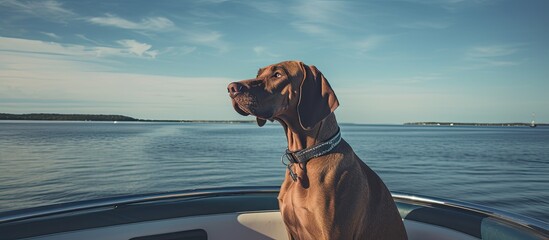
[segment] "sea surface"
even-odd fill
[[[54,122],[38,121],[0,121],[0,212],[57,203],[124,195],[226,186],[260,186],[281,184],[286,169],[279,160],[287,145],[282,127],[274,122],[261,128],[253,124],[195,123]],[[438,197],[475,203],[520,214],[549,222],[549,127],[461,127],[341,124],[342,136],[353,148],[359,157],[379,174],[391,191]]]

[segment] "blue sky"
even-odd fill
[[[530,122],[535,111],[537,122],[549,122],[549,0],[447,0],[339,1],[244,1],[205,0],[187,1],[69,1],[55,0],[33,1],[0,0],[0,112],[19,113],[92,113],[121,114],[146,119],[252,119],[239,116],[232,108],[226,90],[228,82],[254,77],[258,68],[284,60],[299,60],[318,67],[331,83],[341,103],[336,113],[340,122],[365,123],[399,123],[417,121],[494,122]]]

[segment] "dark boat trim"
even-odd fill
[[[549,224],[539,220],[521,215],[500,210],[477,204],[433,197],[427,197],[418,195],[397,193],[392,193],[393,199],[396,201],[400,200],[405,202],[410,201],[415,203],[426,204],[437,206],[449,207],[458,210],[480,214],[486,217],[497,219],[521,226],[529,229],[543,233],[547,236],[549,236]]]
[[[467,219],[460,224],[471,225],[475,224],[475,221],[478,221],[478,232],[474,233],[473,234],[462,227],[450,226],[455,224],[455,221],[447,224],[448,219],[443,219],[437,218],[434,222],[424,218],[417,219],[413,216],[405,215],[401,212],[401,216],[406,219],[419,221],[454,229],[463,232],[467,233],[470,235],[481,238],[480,231],[481,221],[486,218],[490,218],[523,228],[531,232],[536,235],[540,235],[544,237],[549,237],[549,224],[539,220],[521,215],[472,203],[418,195],[399,193],[392,193],[393,198],[397,204],[401,209],[403,203],[412,203],[416,205],[431,206],[438,211],[437,215],[444,215],[443,211],[453,211],[452,217],[460,217],[454,213],[467,213]],[[424,216],[429,214],[424,214]]]
[[[108,198],[67,203],[58,204],[12,211],[4,212],[0,212],[0,224],[33,218],[79,211],[102,208],[116,208],[123,205],[168,200],[184,198],[209,197],[229,195],[236,195],[258,193],[279,193],[279,187],[269,186],[264,186],[260,187],[231,187],[200,189],[195,189],[171,192],[146,194],[134,195]]]
[[[253,211],[278,211],[278,203],[276,197],[279,191],[279,187],[270,186],[268,187],[231,187],[191,190],[163,193],[134,195],[53,205],[6,212],[0,214],[0,232],[6,233],[0,239],[15,239],[69,231],[156,220],[192,216]],[[435,225],[452,229],[480,238],[482,237],[481,224],[486,219],[493,219],[519,228],[536,236],[549,237],[549,227],[547,223],[526,217],[474,204],[429,197],[399,193],[393,193],[393,197],[399,208],[401,215],[404,219]]]

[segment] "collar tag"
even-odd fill
[[[297,162],[291,154],[291,153],[288,152],[282,156],[281,159],[282,164],[286,166],[289,172],[290,177],[291,177],[294,182],[297,181],[297,174],[293,171],[292,166]],[[288,160],[289,162],[290,163],[286,163],[285,160]]]

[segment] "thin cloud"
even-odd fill
[[[227,0],[200,0],[197,2],[205,4],[218,4],[223,3],[229,1]]]
[[[417,22],[412,22],[400,24],[399,26],[404,28],[413,29],[446,29],[451,26],[451,24],[447,22],[439,21],[441,22],[435,21],[415,21]]]
[[[308,34],[317,35],[321,34],[322,35],[332,34],[332,29],[335,27],[340,27],[344,24],[340,24],[343,15],[345,17],[347,6],[344,2],[338,1],[328,1],[307,0],[303,1],[299,1],[299,3],[289,8],[289,11],[297,20],[290,24],[299,31]]]
[[[330,23],[334,23],[334,19],[335,20],[342,17],[341,13],[343,13],[346,7],[345,3],[338,1],[330,1],[308,0],[304,0],[306,1],[301,1],[295,6],[290,9],[291,13],[300,18],[304,21],[308,22],[323,23],[327,24]]]
[[[93,17],[86,20],[93,24],[104,26],[114,27],[118,28],[134,30],[159,31],[163,31],[172,29],[175,25],[172,21],[164,17],[152,17],[144,18],[137,22],[131,21],[117,16],[112,14],[107,14],[102,17]]]
[[[16,52],[32,54],[46,54],[48,55],[80,57],[84,56],[89,57],[107,57],[111,56],[126,57],[147,57],[154,58],[158,55],[158,51],[154,50],[151,50],[152,46],[148,44],[138,42],[134,40],[120,40],[116,43],[121,47],[90,46],[71,44],[64,44],[52,42],[46,42],[34,40],[0,37],[0,51],[5,52]]]
[[[280,56],[271,52],[264,47],[262,46],[255,46],[257,47],[253,47],[253,49],[254,53],[258,56],[278,57]]]
[[[485,58],[500,57],[510,55],[516,53],[518,50],[518,48],[514,46],[504,45],[494,45],[490,46],[481,46],[473,47],[468,50],[466,55],[471,58]]]
[[[430,83],[434,81],[438,81],[444,79],[444,78],[441,74],[435,73],[431,73],[429,74],[425,74],[407,77],[399,78],[395,79],[394,83],[395,82],[398,84],[408,84],[412,85],[419,84],[423,84]]]
[[[372,35],[356,42],[354,44],[359,53],[363,53],[374,50],[375,49],[379,47],[383,42],[387,41],[388,38],[385,36],[376,35]]]
[[[82,34],[75,34],[75,36],[84,40],[88,42],[92,43],[96,45],[103,45],[97,41],[93,40]]]
[[[131,40],[128,39],[124,40],[120,40],[116,42],[118,43],[124,47],[129,53],[134,54],[141,57],[142,56],[151,56],[149,57],[154,58],[158,55],[158,51],[154,50],[149,50],[153,47],[151,45],[144,43],[137,42],[136,40]]]
[[[62,38],[54,33],[44,32],[39,32],[51,38],[57,39],[58,40]]]
[[[312,35],[330,35],[331,33],[330,29],[324,26],[318,24],[303,22],[294,22],[290,24],[300,32]]]
[[[227,52],[229,49],[228,44],[222,40],[223,34],[217,31],[201,30],[186,30],[181,32],[182,38],[185,41],[189,42],[193,44],[201,45],[214,48],[219,50],[219,52]]]
[[[0,6],[11,9],[15,11],[35,17],[46,19],[51,21],[62,22],[66,21],[67,19],[75,16],[74,12],[70,10],[65,8],[60,2],[54,0],[38,1],[29,1],[9,0],[0,1]]]
[[[158,54],[167,55],[185,55],[189,54],[193,52],[198,48],[196,47],[186,46],[182,46],[180,47],[170,47],[166,48],[163,50],[158,52]]]
[[[194,44],[210,47],[217,49],[221,52],[225,52],[228,51],[228,45],[222,40],[223,34],[217,31],[205,29],[190,28],[186,29],[178,29],[173,21],[164,17],[152,17],[144,18],[139,21],[131,21],[112,14],[106,14],[105,16],[89,18],[87,21],[93,24],[104,26],[138,31],[157,32],[168,32],[178,34],[178,37],[183,41]],[[131,48],[135,50],[131,53],[137,53],[138,56],[143,56],[137,50],[145,48],[142,45],[132,44]],[[144,52],[144,54],[154,58],[158,52]]]
[[[448,10],[453,10],[457,8],[464,7],[482,5],[489,4],[494,2],[498,0],[405,0],[405,1],[413,3],[439,6]]]
[[[216,31],[196,31],[194,32],[187,32],[187,39],[191,41],[191,42],[207,44],[208,43],[212,43],[217,42],[221,39],[222,35],[222,34]]]
[[[277,2],[270,2],[254,1],[250,1],[248,2],[243,2],[243,4],[245,4],[253,8],[254,9],[264,13],[272,14],[276,14],[281,12],[283,11],[283,7]]]
[[[476,63],[472,66],[461,67],[463,69],[477,69],[489,67],[495,67],[512,66],[519,65],[520,61],[513,60],[509,60],[509,58],[517,54],[520,50],[519,45],[488,45],[483,46],[478,46],[472,47],[466,50],[465,57],[465,61],[472,62]]]

